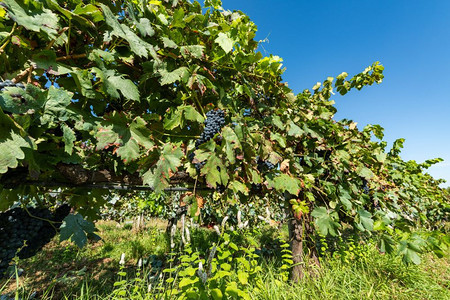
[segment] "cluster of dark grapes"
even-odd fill
[[[368,195],[370,190],[368,184],[367,180],[363,179],[363,193],[366,195]]]
[[[264,161],[260,159],[258,159],[257,164],[257,168],[260,172],[269,171],[275,168],[275,165],[269,161],[267,160]]]
[[[225,124],[225,115],[223,110],[217,109],[219,110],[212,110],[207,112],[206,115],[204,130],[201,134],[199,140],[198,138],[195,143],[195,147],[197,150],[199,146],[213,138],[217,133],[219,133]],[[201,172],[200,171],[206,163],[206,160],[198,163],[194,163],[194,167],[196,168],[197,172]],[[196,154],[192,153],[188,156],[191,161],[194,159],[195,155]]]
[[[225,124],[225,116],[224,111],[219,109],[220,110],[212,110],[206,113],[206,117],[207,117],[204,123],[205,125],[204,130],[201,134],[199,139],[196,140],[195,145],[197,149],[201,144],[202,144],[208,141],[221,131],[222,128]]]
[[[0,278],[4,275],[11,261],[16,255],[22,259],[28,258],[33,256],[45,246],[55,235],[62,221],[70,212],[70,207],[67,205],[62,205],[52,214],[47,208],[29,208],[28,211],[20,207],[9,210],[0,214]]]
[[[267,160],[263,160],[258,157],[257,162],[257,167],[258,171],[263,172],[271,171],[271,170],[275,169],[276,166],[274,164]],[[251,188],[251,190],[254,194],[261,193],[263,187],[261,183],[255,184],[252,183]]]
[[[4,81],[0,81],[0,90],[4,89],[6,87],[16,87],[20,88],[25,89],[25,85],[22,83],[14,83],[14,82],[10,80],[6,80]]]

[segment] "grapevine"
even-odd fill
[[[4,37],[0,51],[0,103],[0,211],[10,214],[19,196],[34,198],[58,186],[62,197],[92,221],[97,217],[104,198],[110,191],[100,190],[99,186],[120,187],[126,190],[144,186],[160,193],[176,184],[200,192],[212,187],[220,191],[220,200],[214,203],[258,204],[264,201],[281,209],[292,208],[288,219],[293,248],[304,249],[302,242],[317,233],[326,236],[339,236],[346,227],[360,234],[370,232],[378,242],[381,252],[397,252],[403,244],[403,261],[417,263],[410,254],[430,249],[442,250],[445,239],[439,239],[438,246],[418,244],[407,228],[419,224],[431,230],[440,230],[448,216],[449,194],[439,187],[442,182],[426,174],[426,169],[443,160],[434,158],[421,164],[401,159],[400,154],[404,141],[399,139],[387,150],[381,125],[369,125],[361,129],[351,120],[335,120],[336,109],[332,97],[337,93],[343,95],[382,82],[384,67],[377,61],[351,77],[345,71],[295,95],[282,78],[284,69],[281,58],[275,55],[263,56],[255,39],[257,26],[243,13],[227,11],[221,7],[221,1],[206,1],[204,8],[196,1],[90,1],[86,5],[77,1],[2,0],[0,10],[0,36]],[[9,260],[23,244],[23,238],[33,241],[32,237],[21,236],[12,244],[2,244],[2,266],[9,264]],[[296,267],[302,269],[301,253],[293,253]],[[7,236],[8,225],[2,225],[2,235]],[[85,217],[69,215],[81,223]],[[76,236],[68,226],[66,236]],[[313,256],[315,252],[312,245],[308,252]],[[26,79],[26,86],[19,82]]]

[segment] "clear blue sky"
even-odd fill
[[[402,158],[406,160],[413,159],[420,162],[430,158],[441,157],[445,161],[429,169],[429,173],[438,178],[444,178],[448,182],[443,186],[450,186],[450,0],[435,0],[431,1],[417,0],[379,0],[375,1],[363,0],[282,1],[256,0],[223,0],[223,8],[231,10],[240,10],[247,14],[258,27],[257,40],[269,39],[263,45],[262,53],[282,56],[287,69],[283,78],[296,93],[311,87],[317,82],[345,71],[351,76],[361,71],[373,62],[380,61],[385,67],[385,78],[382,84],[351,92],[343,97],[337,94],[334,97],[338,111],[336,119],[348,118],[358,122],[360,128],[367,124],[378,124],[385,128],[385,140],[389,142],[389,147],[396,138],[406,138]]]

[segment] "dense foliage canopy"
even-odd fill
[[[351,120],[333,120],[336,109],[331,98],[336,91],[342,95],[382,81],[384,67],[377,62],[351,78],[345,73],[331,77],[296,96],[282,80],[282,59],[276,56],[264,57],[258,50],[258,42],[254,40],[256,27],[244,13],[223,10],[219,0],[207,0],[203,8],[198,2],[139,0],[128,1],[34,0],[26,1],[2,0],[0,10],[0,74],[4,80],[11,80],[15,83],[0,92],[0,210],[6,210],[22,196],[23,204],[36,198],[50,187],[62,186],[57,198],[66,200],[86,217],[94,220],[108,190],[91,189],[99,184],[145,186],[160,192],[174,184],[195,188],[194,195],[206,188],[215,193],[220,203],[283,205],[292,209],[295,220],[313,222],[322,235],[337,235],[346,228],[374,235],[378,238],[380,252],[398,250],[406,262],[419,263],[417,252],[431,248],[441,255],[445,235],[436,232],[421,236],[409,233],[408,229],[418,224],[437,230],[440,221],[448,219],[449,194],[424,170],[441,159],[430,160],[420,164],[413,161],[403,161],[399,155],[403,140],[397,140],[391,150],[386,149],[382,128],[375,124],[361,129]],[[218,133],[197,143],[204,130],[208,112],[223,110],[224,124],[213,126]]]

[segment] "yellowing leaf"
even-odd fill
[[[228,53],[232,50],[234,42],[233,41],[226,33],[220,32],[215,40],[216,44],[217,42],[225,52]]]

